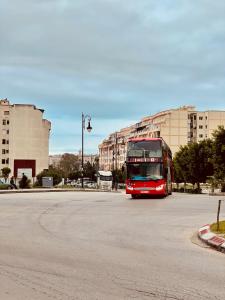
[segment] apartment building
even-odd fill
[[[51,127],[51,123],[47,120],[43,119],[43,114],[44,110],[36,108],[34,105],[22,104],[10,104],[9,100],[5,99],[0,100],[0,139],[1,143],[0,156],[1,154],[0,163],[0,170],[5,167],[9,167],[11,170],[10,176],[14,176],[16,178],[20,178],[24,172],[29,178],[34,177],[44,169],[48,169],[49,139],[49,135]]]
[[[139,137],[162,137],[169,146],[173,154],[179,150],[180,146],[193,142],[198,142],[207,138],[211,138],[214,130],[218,128],[219,124],[225,126],[225,111],[196,111],[195,106],[183,106],[179,108],[163,111],[151,116],[144,117],[141,121],[128,127],[124,128],[117,132],[110,134],[99,146],[99,161],[100,169],[105,170],[111,170],[121,168],[125,161],[127,142],[128,138]]]
[[[57,167],[59,164],[63,154],[57,154],[53,155],[49,155],[49,165],[51,165],[55,167]],[[83,158],[84,160],[84,164],[88,162],[90,162],[92,165],[98,157],[98,155],[96,154],[84,154]],[[78,154],[70,153],[73,154],[78,157],[81,163],[81,152],[80,150]]]
[[[62,154],[56,154],[54,155],[49,155],[49,166],[57,167],[59,164],[62,157]]]

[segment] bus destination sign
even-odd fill
[[[143,158],[138,157],[140,158],[136,157],[128,157],[127,161],[128,163],[147,162],[161,162],[162,160],[162,159],[158,157],[145,158],[141,157]]]

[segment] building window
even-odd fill
[[[9,164],[9,158],[6,159],[6,164]]]
[[[2,139],[2,144],[6,144],[6,140],[4,139]]]
[[[205,118],[207,121],[207,116]]]
[[[2,125],[9,125],[9,120],[3,119],[2,121]]]
[[[199,134],[199,138],[203,138],[203,134]]]
[[[203,126],[201,125],[199,125],[199,129],[203,129]]]
[[[9,152],[9,150],[7,149],[2,149],[2,154],[8,154]]]
[[[207,125],[205,125],[206,130],[207,129]]]
[[[9,111],[4,111],[4,115],[9,115]]]
[[[199,120],[203,120],[203,117],[201,116],[199,116]]]
[[[9,134],[9,130],[5,129],[3,129],[2,132],[3,135],[8,134]]]
[[[2,159],[2,164],[5,164],[6,162],[6,160],[4,159]]]

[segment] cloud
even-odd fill
[[[59,118],[56,118],[54,123],[52,124],[52,128],[50,136],[50,145],[51,153],[72,152],[78,152],[81,148],[81,133],[82,129],[81,116],[80,114],[80,119],[71,119],[63,117]],[[98,153],[98,146],[109,133],[118,130],[122,127],[125,127],[134,123],[135,123],[135,120],[131,120],[128,122],[123,120],[119,120],[115,123],[115,119],[99,119],[92,115],[91,120],[92,131],[89,133],[84,129],[84,148],[86,153]],[[87,117],[85,123],[87,127]]]
[[[138,121],[141,117],[166,109],[186,104],[194,104],[200,109],[224,109],[225,79],[224,57],[225,43],[225,2],[204,0],[195,1],[173,0],[158,1],[144,0],[140,1],[132,0],[88,0],[84,1],[54,0],[18,0],[18,5],[10,1],[2,0],[0,14],[1,25],[0,30],[1,41],[0,54],[0,74],[1,98],[7,97],[14,103],[33,103],[45,109],[45,116],[52,120],[53,128],[58,128],[57,123],[60,118],[79,121],[82,110],[104,124],[105,120],[115,120],[114,124],[122,127],[134,120]],[[106,135],[114,128],[110,127],[103,131],[101,126],[97,135]],[[60,139],[53,146],[59,145]]]

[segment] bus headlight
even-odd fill
[[[158,191],[162,190],[164,188],[164,184],[162,184],[156,187],[157,192]]]
[[[127,186],[128,191],[129,190],[133,190],[134,189],[131,183],[128,183]]]
[[[133,187],[128,185],[127,188],[129,190],[133,190],[134,188]]]

